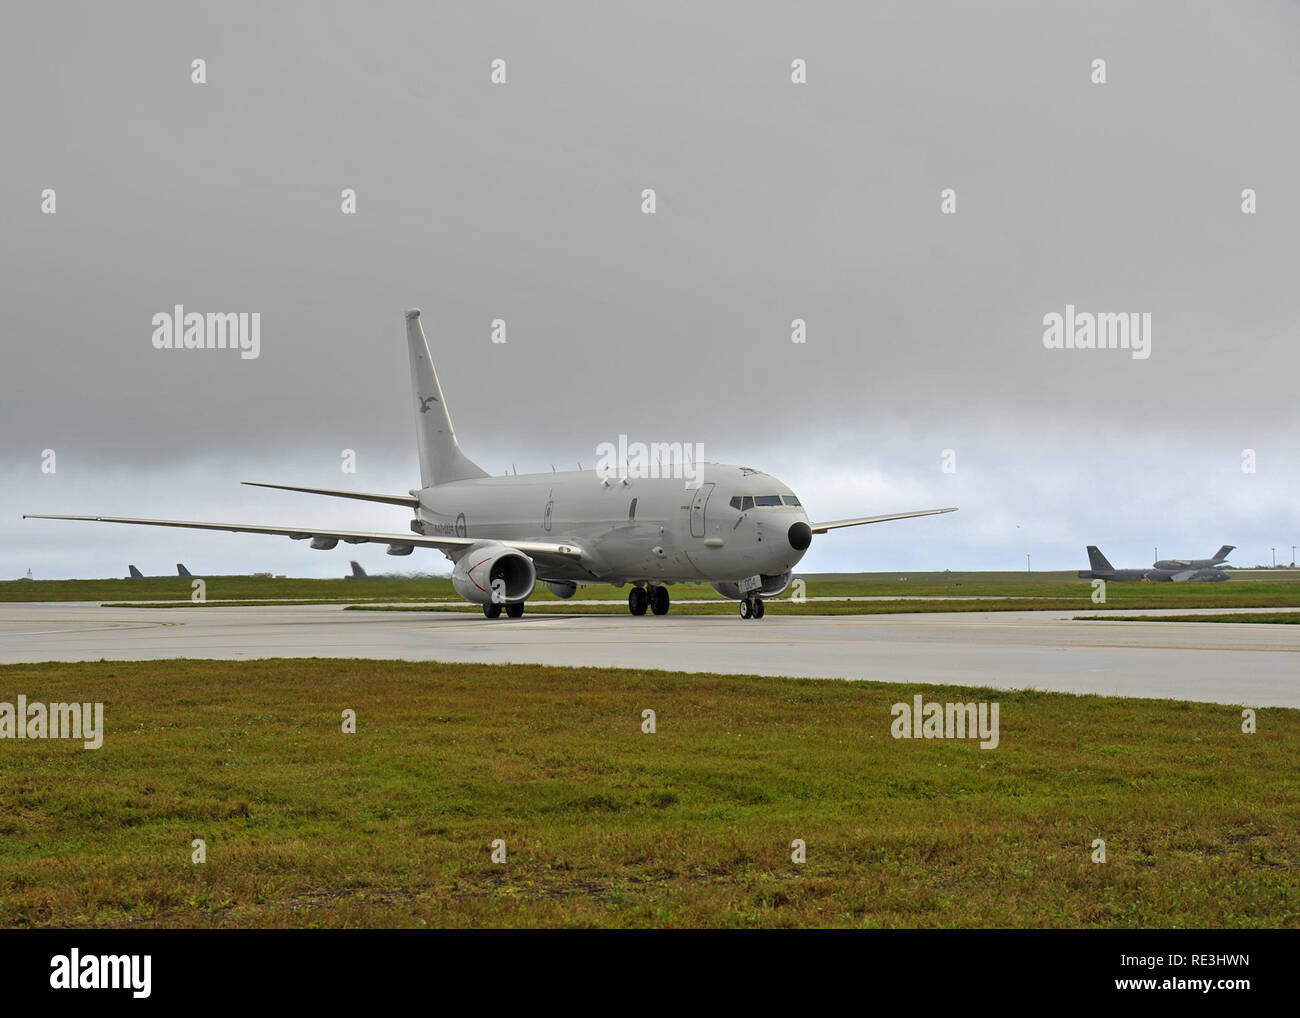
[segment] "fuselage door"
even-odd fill
[[[716,484],[710,483],[703,483],[695,492],[691,504],[690,514],[691,532],[692,537],[701,538],[706,535],[706,505]]]

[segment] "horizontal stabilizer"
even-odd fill
[[[413,508],[419,507],[419,500],[413,496],[366,493],[333,489],[314,488],[257,482],[240,482],[245,485],[337,497],[398,505]]]

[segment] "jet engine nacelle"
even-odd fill
[[[546,581],[546,585],[552,594],[559,598],[566,599],[573,597],[577,589],[576,583],[561,581]]]
[[[468,601],[478,604],[523,602],[531,595],[536,584],[536,572],[532,560],[521,552],[501,544],[485,543],[471,548],[460,557],[453,570],[451,578],[455,590]]]
[[[792,580],[792,570],[781,574],[759,576],[762,584],[757,592],[760,597],[769,598],[778,596],[786,590]],[[741,593],[737,582],[721,582],[710,584],[716,592],[725,597],[736,600],[743,600],[745,595]]]

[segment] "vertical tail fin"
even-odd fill
[[[351,578],[356,579],[360,579],[367,578],[367,574],[359,563],[353,559],[350,563],[351,567]]]
[[[406,312],[406,324],[417,432],[422,488],[459,480],[488,476],[486,472],[464,456],[459,448],[421,324],[419,308]]]
[[[135,565],[129,563],[129,578],[143,578],[143,574],[141,572]]]
[[[187,569],[183,563],[177,563],[177,572],[179,577],[190,577],[192,576],[191,572]]]
[[[1211,561],[1217,563],[1224,561],[1235,548],[1235,546],[1223,545],[1213,557]]]
[[[1095,572],[1114,572],[1113,567],[1101,552],[1097,546],[1087,546],[1087,550],[1091,568]]]

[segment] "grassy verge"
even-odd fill
[[[798,610],[811,614],[851,614],[886,611],[1092,610],[1101,609],[1272,607],[1300,609],[1300,579],[1253,579],[1244,571],[1226,583],[1111,583],[1104,607],[1091,603],[1092,584],[1066,573],[921,573],[902,576],[895,574],[813,574],[805,577],[805,596],[899,598],[893,607],[854,603],[810,602]],[[163,602],[169,607],[204,607],[290,603],[426,602],[459,599],[447,578],[281,579],[241,576],[205,577],[207,605],[193,604],[191,581],[177,577],[124,580],[0,581],[0,602],[91,601],[134,607],[137,601]],[[720,599],[707,583],[675,584],[671,589],[673,600],[716,599],[719,606],[703,613],[734,611],[736,606]],[[599,584],[580,587],[579,599],[625,601],[628,589]],[[566,605],[540,584],[528,606]],[[982,596],[1020,599],[1003,601],[962,601],[956,599]],[[570,606],[560,610],[606,612],[613,608]],[[908,602],[903,597],[936,597],[943,602]],[[781,599],[787,604],[793,589]]]
[[[1300,612],[1255,612],[1249,613],[1169,615],[1113,616],[1075,616],[1075,620],[1135,622],[1185,622],[1240,623],[1300,624]]]
[[[1300,926],[1300,710],[1260,710],[1258,734],[1242,735],[1239,710],[1217,705],[825,681],[608,670],[313,659],[20,665],[0,667],[0,701],[104,701],[107,733],[97,752],[69,742],[0,740],[0,925],[177,926],[1287,926]],[[890,735],[891,705],[918,692],[936,701],[996,700],[1000,705],[1000,746],[984,751],[973,741],[895,740]],[[207,864],[189,861],[195,837],[207,841]],[[339,731],[344,709],[357,711],[358,733]],[[491,863],[489,843],[506,842],[506,864]],[[807,863],[790,861],[794,838],[807,842]],[[645,709],[657,711],[657,733],[642,734]],[[1097,838],[1106,840],[1107,862],[1089,861]]]
[[[768,615],[818,616],[983,611],[1078,610],[1078,606],[1036,599],[985,601],[970,600],[813,602],[797,603],[784,598],[765,601],[765,610]],[[583,614],[628,616],[626,603],[608,604],[579,604],[556,600],[536,601],[528,600],[525,613],[571,615]],[[355,611],[428,612],[458,612],[481,613],[481,606],[461,601],[435,604],[349,604],[344,610]],[[736,615],[739,607],[738,602],[719,598],[711,602],[698,604],[673,603],[671,614],[675,616],[710,615]]]

